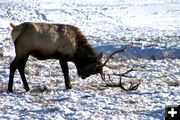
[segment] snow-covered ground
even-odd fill
[[[0,119],[30,120],[35,119],[47,120],[54,119],[62,120],[67,119],[73,120],[78,119],[100,120],[101,119],[109,120],[116,119],[137,120],[157,119],[163,120],[165,115],[164,109],[165,105],[180,105],[180,0],[93,0],[89,1],[81,0],[28,0],[1,0],[0,3],[0,99]],[[39,61],[31,57],[28,60],[25,72],[31,91],[29,92],[24,92],[20,76],[17,71],[14,82],[14,93],[6,93],[8,81],[9,71],[9,65],[15,56],[13,43],[10,37],[11,28],[9,24],[11,22],[18,24],[26,21],[58,23],[72,24],[80,28],[82,32],[86,35],[90,44],[99,52],[103,51],[104,57],[123,46],[134,46],[131,48],[127,48],[127,52],[134,56],[114,63],[120,64],[128,68],[135,66],[136,70],[130,74],[136,78],[129,79],[127,78],[123,79],[123,83],[126,83],[130,80],[141,81],[141,84],[136,91],[126,92],[118,88],[112,88],[104,87],[105,84],[98,75],[94,75],[84,80],[80,79],[77,75],[77,72],[73,63],[69,63],[70,69],[70,74],[72,78],[73,89],[69,90],[65,90],[63,76],[58,61],[53,60]],[[104,71],[111,72],[107,67]],[[120,72],[124,71],[122,68]]]

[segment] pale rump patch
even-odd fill
[[[14,23],[10,23],[10,26],[13,28],[15,28],[16,25]]]
[[[12,39],[14,42],[21,33],[23,29],[23,26],[19,25],[15,25],[14,23],[10,23],[10,25],[13,29],[11,34],[12,38]]]

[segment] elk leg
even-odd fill
[[[14,74],[17,68],[18,68],[20,74],[25,88],[27,92],[28,89],[29,91],[29,88],[27,82],[25,78],[24,71],[24,67],[28,57],[25,57],[25,60],[24,57],[18,57],[16,56],[12,63],[10,65],[10,73],[9,77],[8,90],[9,92],[13,92],[12,86],[13,88],[13,82]]]
[[[70,80],[68,66],[67,61],[63,60],[60,60],[60,63],[64,76],[66,89],[71,89],[72,87]]]
[[[24,71],[25,65],[27,61],[28,57],[29,56],[25,57],[25,58],[21,60],[20,64],[18,66],[18,70],[20,74],[24,87],[25,90],[28,91],[30,90],[25,76]]]
[[[16,59],[17,58],[15,58],[10,65],[10,72],[9,77],[8,90],[9,92],[13,92],[12,86],[13,88],[13,82],[14,74],[17,68]]]

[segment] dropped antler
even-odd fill
[[[110,84],[106,83],[106,86],[109,87],[119,87],[124,90],[127,91],[137,90],[137,89],[140,84],[140,82],[135,85],[132,83],[131,83],[130,87],[126,89],[122,84],[121,79],[122,81],[122,77],[129,77],[127,74],[134,70],[133,66],[131,69],[121,74],[115,74],[117,73],[110,74],[102,73],[104,72],[100,73],[100,74],[103,81],[106,82],[105,77],[105,75],[108,75],[109,80],[113,83]],[[102,67],[106,66],[108,65],[106,65],[111,58],[113,58],[114,55],[120,53],[126,53],[125,49],[127,48],[125,46],[123,49],[117,50],[110,54],[108,58],[107,56],[107,58],[102,66]],[[120,84],[115,84],[112,82],[111,75],[119,76],[119,80],[120,78],[119,83]]]

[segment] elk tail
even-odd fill
[[[13,41],[15,41],[22,33],[25,27],[25,25],[24,24],[16,25],[12,23],[10,23],[10,25],[13,29],[11,35]]]
[[[14,29],[16,26],[14,23],[10,23],[10,26]]]

